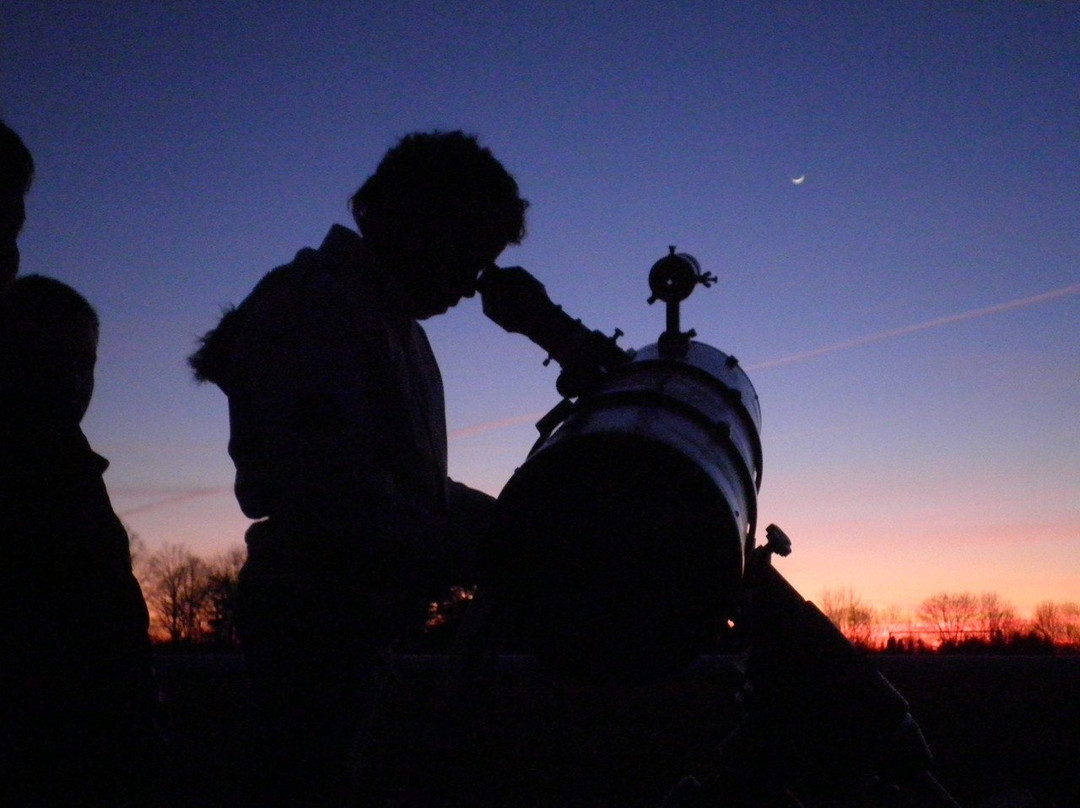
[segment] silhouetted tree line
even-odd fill
[[[994,653],[1039,654],[1063,650],[1080,652],[1080,603],[1048,601],[1039,603],[1030,618],[1021,618],[1016,608],[996,593],[940,592],[923,599],[911,615],[893,607],[877,609],[851,587],[823,590],[818,607],[856,647],[869,652],[906,653]],[[129,531],[132,565],[149,610],[153,643],[186,650],[235,650],[238,646],[235,612],[237,582],[247,552],[241,544],[205,560],[179,544],[167,544],[152,553],[137,535]],[[430,603],[423,638],[406,650],[436,652],[445,651],[475,593],[475,588],[452,587],[444,599]]]
[[[246,558],[243,546],[236,546],[210,559],[204,559],[178,544],[167,544],[153,552],[148,551],[138,536],[129,533],[133,569],[142,589],[149,610],[151,636],[155,644],[167,645],[174,649],[234,650],[238,644],[235,617],[235,596],[240,568]]]
[[[1017,609],[996,593],[940,592],[923,599],[912,616],[892,607],[878,610],[850,587],[824,590],[818,606],[855,646],[863,650],[893,653],[987,653],[1040,654],[1062,649],[1080,651],[1080,603],[1046,601],[1039,604],[1029,619],[1020,618]],[[238,646],[235,618],[235,598],[239,572],[246,556],[241,545],[205,560],[179,544],[167,544],[151,553],[137,535],[130,534],[133,567],[143,591],[151,617],[151,635],[155,643],[176,649],[235,650]],[[444,600],[430,603],[424,637],[413,651],[439,652],[449,647],[449,641],[473,597],[475,589],[453,586]]]
[[[996,593],[940,592],[925,598],[911,616],[893,608],[878,611],[853,590],[849,589],[823,591],[820,608],[854,645],[864,650],[897,653],[1000,653],[1029,654],[1052,653],[1056,650],[1080,651],[1080,603],[1045,601],[1038,605],[1029,619],[1021,618],[1015,607]]]
[[[235,609],[239,573],[246,556],[245,547],[238,545],[209,559],[202,558],[181,545],[168,543],[155,551],[150,551],[140,537],[129,530],[132,565],[149,610],[151,636],[154,644],[176,650],[228,651],[238,649]],[[438,653],[448,649],[455,630],[474,595],[476,589],[456,586],[450,588],[445,598],[430,603],[422,637],[413,638],[408,650]]]

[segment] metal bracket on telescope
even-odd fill
[[[647,301],[650,305],[659,299],[666,303],[666,329],[658,339],[658,351],[662,356],[671,357],[684,356],[689,348],[689,342],[697,333],[692,329],[686,332],[680,331],[680,317],[679,304],[690,295],[698,283],[708,288],[718,279],[710,273],[702,273],[696,258],[686,253],[676,253],[675,245],[670,245],[668,255],[657,261],[650,270],[649,283],[652,294]]]

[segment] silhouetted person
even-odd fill
[[[444,399],[439,369],[419,321],[441,313],[475,292],[477,277],[505,248],[523,237],[526,205],[513,178],[487,149],[462,132],[407,135],[384,156],[376,171],[353,196],[350,204],[361,235],[335,224],[318,249],[302,249],[291,263],[270,272],[239,307],[227,313],[190,361],[198,378],[216,383],[228,396],[231,432],[229,451],[236,467],[236,496],[245,515],[258,520],[247,532],[248,558],[240,577],[238,617],[242,645],[268,724],[266,735],[281,757],[273,771],[297,781],[281,787],[282,803],[297,799],[297,789],[312,803],[331,801],[342,780],[348,744],[373,703],[373,661],[411,625],[421,626],[427,602],[474,575],[464,537],[485,520],[494,500],[448,479]]]
[[[34,166],[31,154],[17,133],[0,120],[0,293],[4,290],[17,274],[19,266],[19,254],[17,239],[25,219],[24,197],[29,190],[33,178]]]
[[[108,462],[92,451],[79,425],[92,396],[98,329],[97,314],[76,291],[56,280],[30,274],[14,280],[0,301],[0,799],[6,805],[142,805],[155,733],[151,722],[154,696],[146,607],[131,568],[127,532],[113,511],[102,477]]]

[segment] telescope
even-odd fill
[[[511,633],[546,663],[564,672],[592,677],[651,674],[685,664],[738,614],[744,566],[753,541],[761,476],[760,413],[757,395],[737,360],[679,330],[679,305],[697,286],[713,283],[692,257],[671,250],[650,271],[651,301],[662,300],[667,308],[667,327],[656,343],[634,351],[611,351],[615,339],[603,340],[549,302],[514,323],[574,376],[559,388],[574,391],[539,422],[540,438],[498,497],[486,584],[513,613]],[[494,288],[492,277],[483,278],[480,289],[487,305]]]
[[[649,271],[650,302],[665,304],[665,328],[655,343],[633,350],[571,318],[549,299],[541,284],[521,269],[488,268],[477,283],[487,316],[509,331],[525,334],[563,368],[556,388],[564,398],[538,423],[539,439],[498,496],[480,589],[499,625],[500,641],[519,653],[534,654],[540,665],[571,682],[662,681],[686,667],[706,648],[725,638],[742,656],[745,674],[743,721],[726,741],[721,766],[711,778],[682,780],[668,797],[667,806],[800,806],[799,796],[845,793],[838,805],[957,805],[929,774],[930,751],[902,696],[811,602],[804,600],[772,565],[772,557],[790,554],[792,541],[776,525],[769,525],[763,545],[757,545],[758,495],[762,479],[761,413],[757,393],[737,359],[682,331],[680,305],[695,289],[716,283],[691,255],[670,249]]]

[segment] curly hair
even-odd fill
[[[350,207],[361,234],[376,248],[394,250],[420,235],[443,241],[461,239],[506,245],[519,243],[525,235],[525,211],[529,203],[520,197],[517,183],[488,148],[480,146],[476,137],[459,131],[432,131],[406,135],[386,153],[373,174],[350,199]]]

